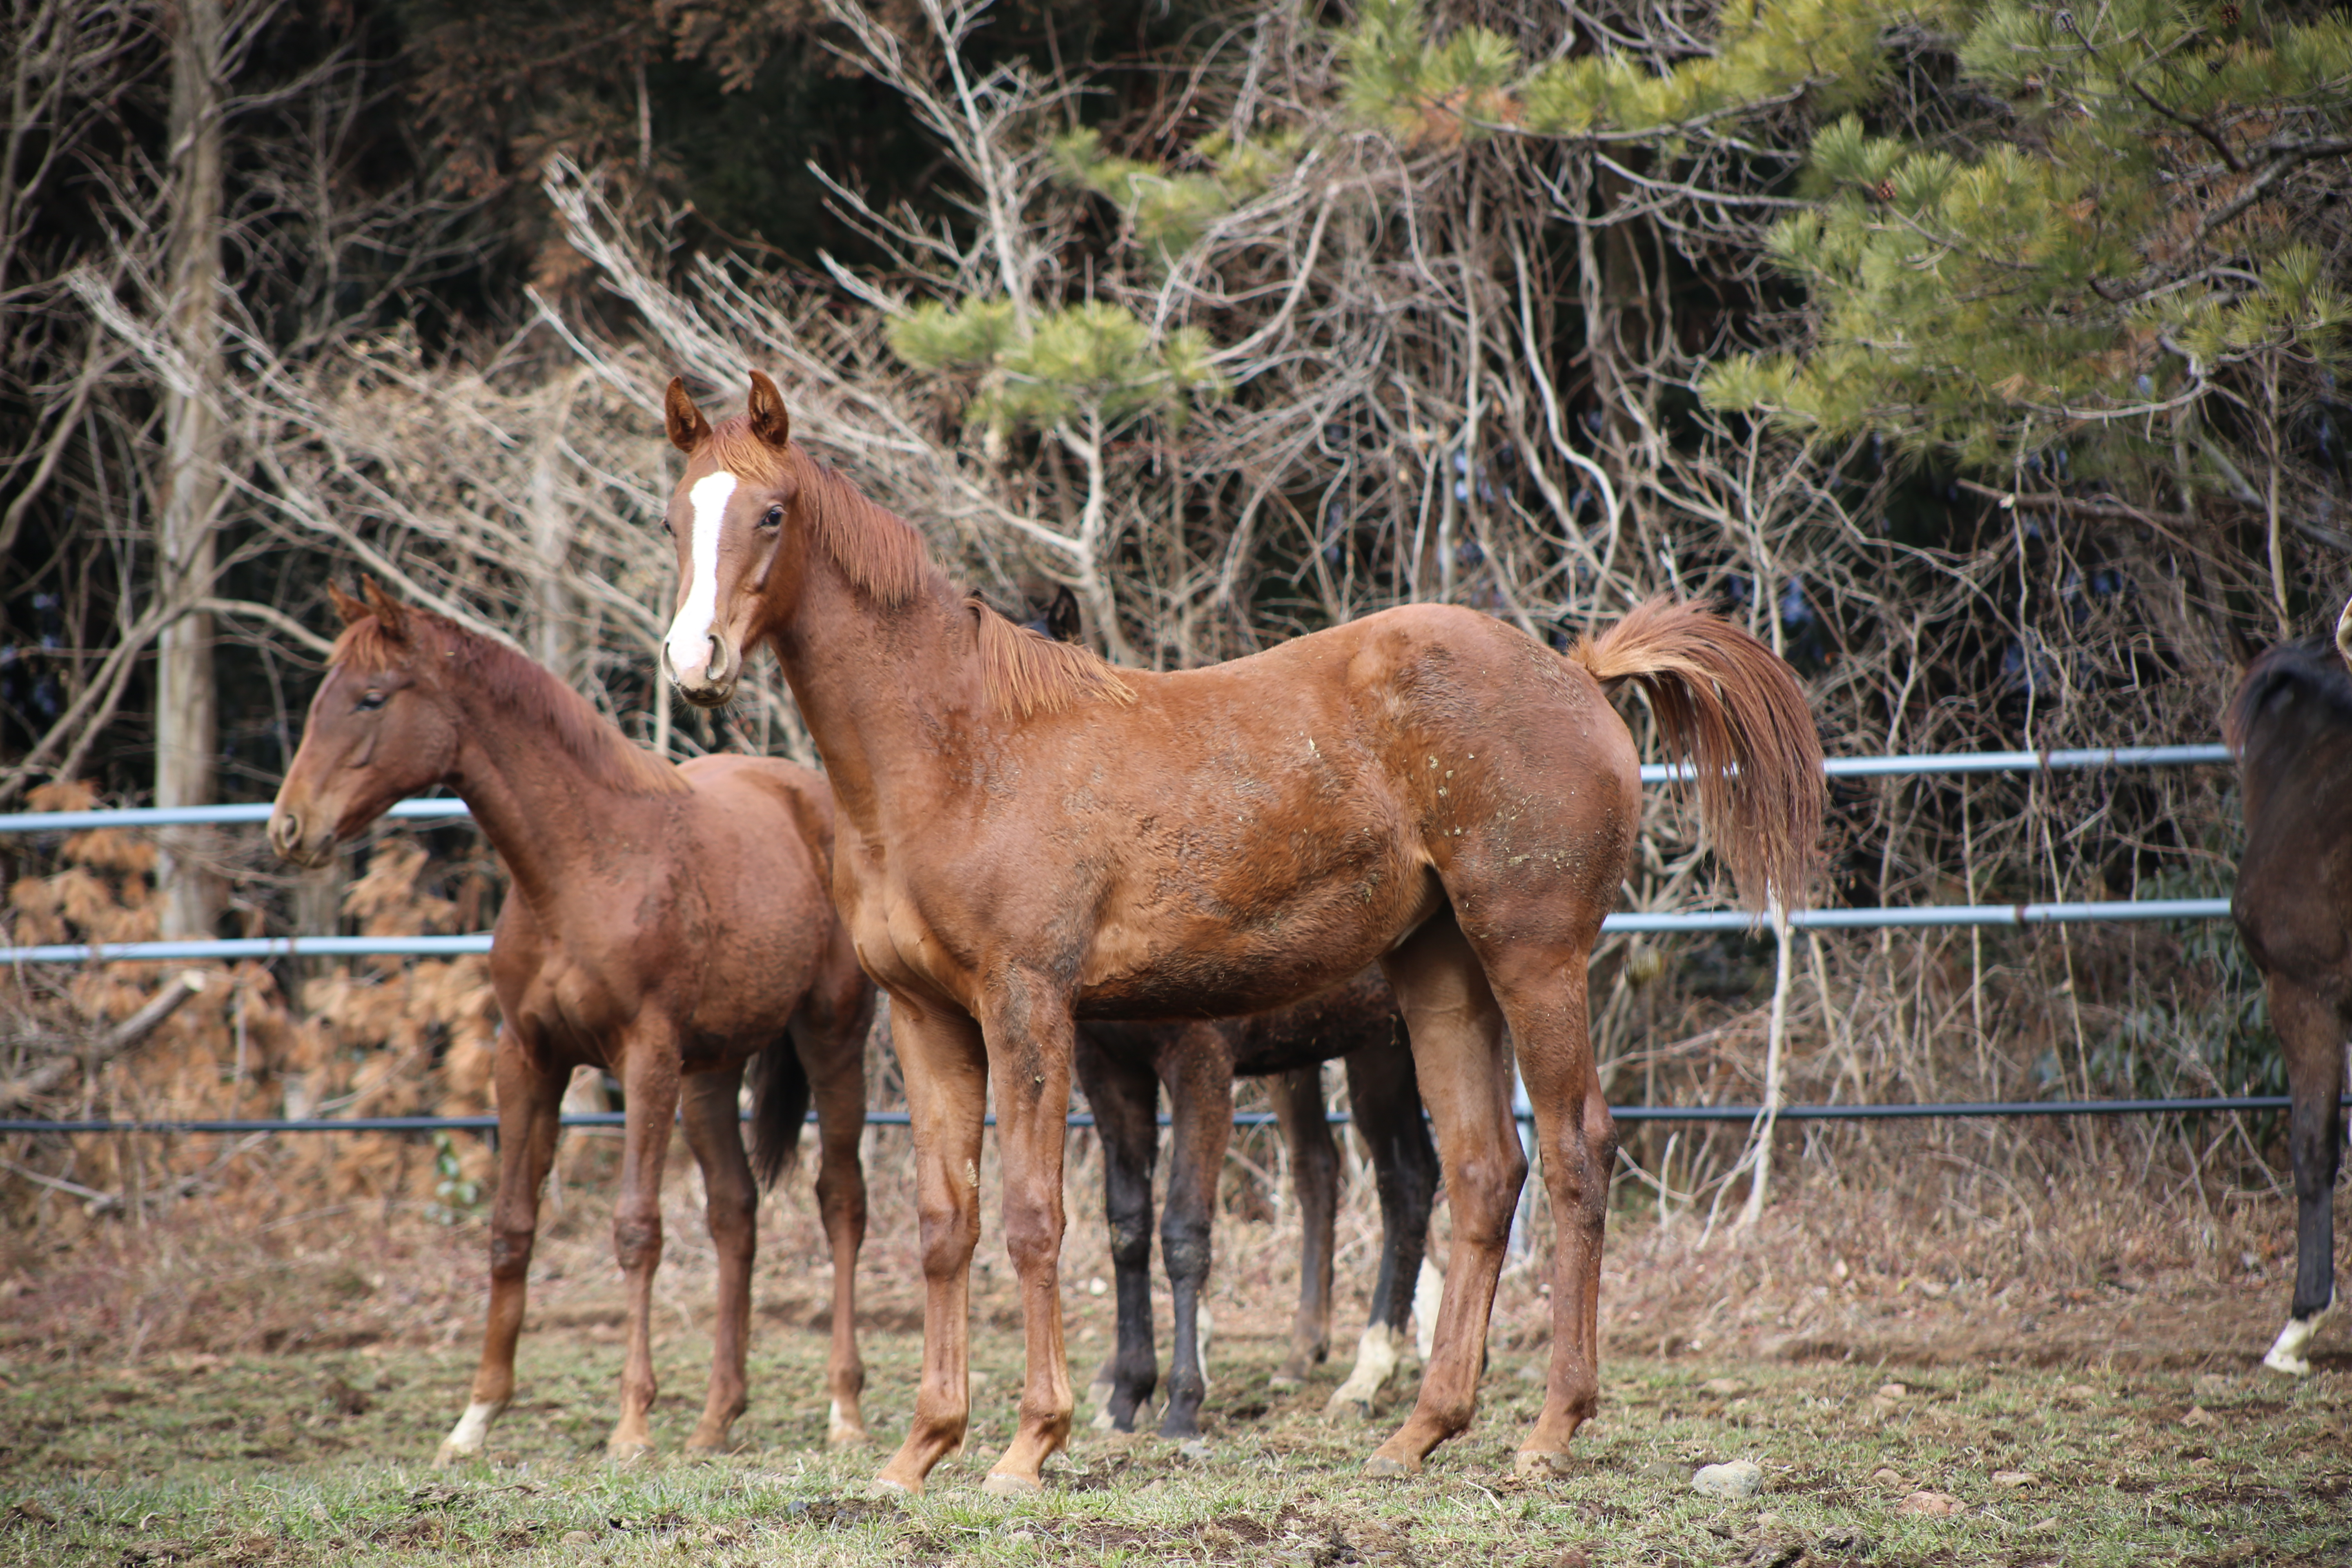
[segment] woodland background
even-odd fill
[[[1558,642],[1659,590],[1714,596],[1795,663],[1832,754],[2205,742],[2249,649],[2328,624],[2352,582],[2345,360],[2352,26],[2331,5],[1857,0],[1716,5],[732,0],[4,0],[0,166],[0,808],[268,799],[332,634],[322,585],[362,572],[552,665],[632,734],[676,757],[733,745],[814,758],[774,670],[721,718],[670,709],[653,658],[672,601],[658,394],[672,373],[727,409],[755,366],[780,379],[800,437],[907,517],[981,594],[1017,610],[1067,584],[1104,652],[1157,668],[1222,658],[1408,599],[1468,603]],[[2224,925],[1862,933],[1791,944],[1788,1097],[1911,1100],[2279,1091],[2283,1078],[2251,967]],[[0,1067],[26,1106],[119,1111],[480,1110],[495,1017],[478,962],[245,966],[210,984],[140,1048],[102,1062],[93,1045],[163,983],[137,965],[9,974]],[[2226,769],[1841,784],[1824,901],[1863,905],[2212,895],[2229,889],[2238,817]],[[488,928],[501,884],[488,849],[459,829],[383,830],[338,873],[287,877],[251,832],[0,839],[6,940]],[[2277,1192],[2278,1128],[2233,1120],[1782,1131],[1815,1182],[1871,1184],[1899,1163],[1922,1198],[1991,1214],[2096,1166],[2200,1209]],[[163,1143],[12,1140],[0,1205],[69,1230],[199,1193],[280,1206],[330,1195],[454,1211],[478,1202],[485,1150],[374,1139]],[[1604,942],[1592,992],[1610,1089],[1620,1101],[1755,1100],[1776,965],[1770,936]],[[1628,1139],[1626,1201],[1712,1215],[1738,1173],[1738,1134],[1650,1129]],[[1713,860],[1672,791],[1654,793],[1626,907],[1692,908],[1717,896]]]

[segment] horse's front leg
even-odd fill
[[[1318,1065],[1278,1075],[1272,1086],[1272,1100],[1288,1151],[1302,1227],[1299,1300],[1291,1332],[1288,1355],[1269,1382],[1275,1389],[1302,1386],[1311,1367],[1324,1363],[1328,1354],[1332,1310],[1333,1260],[1339,1155],[1330,1130]]]
[[[525,1312],[528,1271],[533,1250],[540,1194],[555,1151],[565,1075],[556,1074],[527,1050],[519,1032],[510,1027],[501,1035],[495,1061],[495,1088],[499,1122],[500,1156],[489,1246],[490,1294],[481,1356],[465,1411],[436,1453],[434,1467],[441,1469],[481,1452],[490,1426],[512,1399],[517,1344]]]
[[[1018,1278],[1023,1304],[1026,1374],[1015,1436],[983,1483],[992,1495],[1022,1495],[1040,1490],[1043,1462],[1068,1441],[1074,1406],[1064,1343],[1058,1265],[1064,1229],[1063,1173],[1074,1030],[1067,997],[1043,976],[1012,972],[997,979],[982,1019],[1003,1163],[1006,1248]]]
[[[1418,1081],[1436,1129],[1454,1217],[1452,1251],[1434,1338],[1418,1397],[1407,1422],[1367,1460],[1366,1474],[1392,1477],[1415,1473],[1435,1445],[1467,1429],[1474,1416],[1493,1300],[1527,1164],[1511,1117],[1509,1060],[1496,995],[1452,916],[1432,920],[1383,962],[1406,1020]]]
[[[684,1131],[705,1180],[708,1225],[719,1265],[711,1374],[706,1407],[687,1446],[690,1451],[719,1452],[728,1448],[731,1428],[749,1404],[746,1367],[752,1268],[755,1256],[758,1190],[742,1147],[739,1103],[742,1067],[740,1061],[725,1068],[688,1077],[681,1090]]]
[[[1150,1400],[1158,1382],[1150,1280],[1153,1167],[1156,1162],[1158,1082],[1149,1061],[1131,1055],[1114,1056],[1095,1036],[1081,1030],[1076,1037],[1074,1062],[1103,1152],[1105,1210],[1115,1284],[1115,1333],[1113,1349],[1090,1390],[1099,1404],[1097,1426],[1132,1432],[1139,1410]]]
[[[827,1442],[835,1447],[867,1442],[861,1401],[866,1374],[857,1346],[856,1271],[866,1225],[866,1191],[861,1152],[866,1112],[865,1068],[866,1040],[874,1014],[873,993],[852,960],[833,1006],[805,1009],[792,1027],[817,1112],[820,1159],[815,1193],[833,1261],[833,1319],[827,1372],[829,1398]]]
[[[894,993],[891,1032],[905,1081],[915,1159],[921,1253],[926,1289],[923,1366],[908,1434],[898,1451],[875,1479],[878,1489],[919,1493],[931,1468],[963,1442],[969,1417],[968,1297],[971,1259],[980,1229],[979,1162],[988,1095],[987,1060],[980,1030],[965,1015],[937,1010]]]
[[[1171,1173],[1161,1232],[1162,1260],[1171,1286],[1174,1350],[1161,1436],[1195,1436],[1208,1385],[1203,1363],[1206,1321],[1201,1303],[1211,1268],[1216,1190],[1230,1138],[1233,1116],[1231,1050],[1223,1031],[1204,1022],[1186,1027],[1167,1063],[1173,1125]]]
[[[626,1100],[621,1185],[612,1225],[615,1258],[623,1273],[626,1317],[626,1343],[621,1384],[621,1412],[606,1445],[609,1458],[625,1462],[648,1453],[653,1447],[649,1413],[658,1390],[650,1349],[651,1287],[663,1253],[663,1232],[660,1202],[664,1170],[680,1093],[680,1067],[676,1036],[666,1026],[642,1019],[622,1046],[622,1078]]]

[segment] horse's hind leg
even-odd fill
[[[666,1031],[642,1027],[623,1046],[622,1058],[625,1115],[622,1180],[612,1225],[615,1257],[623,1274],[627,1320],[619,1417],[607,1441],[607,1454],[615,1460],[634,1459],[653,1447],[649,1412],[658,1391],[650,1349],[651,1293],[664,1247],[660,1198],[665,1166],[680,1091],[679,1058],[675,1038]]]
[[[1289,1353],[1270,1382],[1276,1389],[1302,1386],[1310,1367],[1322,1363],[1328,1356],[1332,1307],[1334,1242],[1339,1162],[1322,1089],[1321,1070],[1318,1065],[1281,1074],[1271,1084],[1273,1103],[1287,1148],[1301,1219],[1300,1299],[1291,1332]]]
[[[728,1068],[688,1077],[681,1090],[683,1129],[705,1179],[708,1225],[719,1265],[711,1373],[707,1405],[686,1447],[698,1452],[725,1451],[732,1426],[749,1404],[746,1366],[752,1268],[755,1257],[758,1192],[742,1146],[739,1103],[742,1069],[740,1062]]]
[[[1157,1153],[1158,1081],[1147,1062],[1112,1055],[1087,1031],[1077,1033],[1073,1063],[1091,1110],[1104,1161],[1105,1207],[1116,1291],[1115,1340],[1111,1355],[1093,1382],[1100,1405],[1096,1426],[1132,1432],[1139,1410],[1150,1399],[1158,1382],[1150,1272],[1152,1218],[1152,1173]]]
[[[2274,973],[2267,977],[2271,1017],[2285,1046],[2291,1098],[2290,1150],[2298,1206],[2296,1279],[2289,1319],[2263,1361],[2272,1369],[2299,1376],[2311,1372],[2306,1349],[2333,1301],[2334,1249],[2331,1201],[2345,1137],[2339,1100],[2345,1077],[2345,1019],[2335,1005],[2307,984]]]
[[[490,1295],[482,1352],[466,1410],[437,1451],[434,1468],[443,1468],[482,1451],[489,1427],[512,1399],[516,1348],[525,1311],[528,1270],[533,1249],[540,1193],[555,1152],[564,1075],[552,1074],[529,1052],[511,1026],[501,1037],[494,1068],[501,1154],[490,1235]]]
[[[834,1446],[862,1444],[868,1439],[860,1407],[866,1373],[856,1342],[856,1270],[866,1224],[866,1193],[861,1153],[866,1118],[865,1050],[874,1011],[873,993],[852,956],[847,974],[835,986],[835,1005],[794,1020],[793,1032],[818,1118],[820,1162],[815,1191],[834,1266],[833,1318],[828,1364],[829,1404],[827,1442]]]
[[[1383,1225],[1383,1247],[1369,1321],[1360,1345],[1357,1364],[1328,1405],[1334,1415],[1351,1409],[1369,1417],[1374,1398],[1402,1363],[1438,1178],[1438,1158],[1428,1133],[1411,1051],[1393,1039],[1362,1047],[1346,1058],[1354,1125],[1371,1155]]]
[[[1166,1060],[1172,1119],[1171,1174],[1161,1226],[1161,1255],[1171,1288],[1174,1350],[1161,1436],[1183,1437],[1199,1434],[1199,1411],[1208,1390],[1202,1361],[1207,1322],[1201,1304],[1212,1264],[1212,1239],[1218,1184],[1231,1134],[1233,1110],[1232,1052],[1223,1031],[1211,1024],[1195,1024],[1186,1027]]]
[[[1506,1011],[1536,1122],[1537,1146],[1556,1227],[1551,1353],[1543,1410],[1517,1455],[1516,1468],[1521,1476],[1549,1475],[1564,1464],[1572,1435],[1596,1410],[1598,1395],[1597,1308],[1608,1193],[1617,1152],[1614,1125],[1599,1080],[1590,1040],[1586,985],[1589,942],[1554,944],[1525,942],[1488,955],[1488,973]]]
[[[1395,1476],[1416,1472],[1435,1445],[1466,1429],[1475,1415],[1486,1331],[1527,1163],[1511,1120],[1509,1071],[1501,1011],[1475,957],[1450,912],[1440,912],[1382,961],[1405,1017],[1421,1091],[1434,1121],[1454,1216],[1452,1253],[1431,1354],[1415,1406],[1405,1423],[1366,1463],[1367,1475]]]

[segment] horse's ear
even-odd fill
[[[1057,641],[1074,643],[1081,639],[1083,628],[1083,618],[1079,604],[1068,584],[1061,584],[1045,616],[1047,633]]]
[[[751,429],[763,443],[781,449],[789,443],[790,419],[781,395],[774,383],[761,372],[755,370],[750,375],[751,388],[747,408],[748,422]]]
[[[710,434],[710,426],[686,390],[682,378],[674,376],[667,390],[665,399],[666,426],[668,437],[678,449],[690,455]]]
[[[385,635],[396,641],[405,639],[405,610],[400,603],[391,597],[373,579],[362,577],[362,588],[365,610],[376,617]]]
[[[2352,601],[2348,601],[2339,617],[2335,631],[2335,641],[2340,656],[2348,668],[2352,668]]]
[[[371,613],[366,604],[343,590],[340,584],[331,580],[327,583],[327,592],[331,605],[346,626],[352,625]]]

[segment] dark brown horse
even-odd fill
[[[2352,1037],[2352,679],[2333,647],[2317,639],[2275,646],[2252,661],[2224,717],[2225,738],[2240,757],[2246,835],[2231,908],[2241,936],[2265,977],[2271,1020],[2284,1046],[2291,1099],[2289,1145],[2298,1206],[2296,1280],[2289,1317],[2263,1360],[2273,1369],[2300,1376],[2311,1371],[2306,1351],[2334,1297],[2333,1192],[2346,1138],[2339,1100],[2346,1081],[2346,1041]]]
[[[1353,1372],[1330,1401],[1333,1411],[1369,1405],[1399,1363],[1439,1173],[1392,991],[1376,968],[1311,1001],[1244,1019],[1153,1024],[1087,1022],[1077,1028],[1075,1065],[1104,1147],[1106,1203],[1117,1291],[1117,1346],[1097,1379],[1107,1426],[1128,1431],[1159,1380],[1150,1291],[1152,1168],[1157,1157],[1157,1087],[1169,1089],[1173,1150],[1160,1244],[1173,1299],[1175,1357],[1160,1432],[1172,1437],[1194,1435],[1206,1388],[1199,1300],[1209,1272],[1217,1184],[1232,1125],[1233,1083],[1235,1076],[1275,1076],[1274,1100],[1288,1147],[1303,1220],[1300,1300],[1277,1385],[1295,1385],[1328,1353],[1339,1163],[1322,1094],[1320,1063],[1342,1058],[1349,1077],[1353,1121],[1371,1157],[1383,1221],[1383,1248],[1369,1320]]]
[[[758,645],[774,647],[840,803],[835,896],[864,966],[888,992],[913,1124],[927,1290],[924,1366],[909,1434],[877,1483],[913,1490],[968,1429],[968,1268],[978,1235],[977,1163],[992,1089],[1003,1154],[1004,1238],[1022,1291],[1028,1373],[1015,1435],[984,1483],[993,1492],[1032,1491],[1073,1419],[1059,1286],[1064,1143],[1076,1019],[1246,1016],[1319,994],[1377,960],[1398,994],[1455,1221],[1434,1345],[1412,1416],[1367,1462],[1373,1474],[1406,1474],[1472,1420],[1490,1309],[1527,1164],[1511,1115],[1511,1047],[1533,1103],[1545,1178],[1559,1222],[1551,1360],[1543,1409],[1517,1463],[1548,1474],[1597,1404],[1597,1289],[1614,1132],[1589,1042],[1585,967],[1633,851],[1641,805],[1636,747],[1606,694],[1629,679],[1643,685],[1670,742],[1696,755],[1701,815],[1749,897],[1794,899],[1813,876],[1823,784],[1819,740],[1791,671],[1758,640],[1696,606],[1652,602],[1564,658],[1516,628],[1460,606],[1417,604],[1307,636],[1234,663],[1166,675],[1126,670],[1013,625],[950,584],[913,529],[794,447],[774,384],[755,374],[748,413],[713,430],[675,381],[667,393],[668,436],[688,460],[667,514],[681,567],[679,605],[663,654],[682,696],[703,706],[725,702]]]
[[[875,999],[826,893],[833,834],[832,799],[821,777],[788,763],[716,755],[675,767],[635,746],[539,665],[429,612],[395,603],[368,583],[365,603],[334,593],[346,624],[268,824],[269,842],[288,859],[316,866],[404,795],[438,782],[464,799],[513,881],[496,926],[489,969],[505,1020],[494,1063],[501,1156],[490,1243],[491,1291],[483,1352],[467,1407],[439,1451],[436,1466],[476,1454],[510,1397],[540,1195],[556,1144],[560,1102],[574,1065],[604,1068],[625,1085],[626,1122],[614,1239],[629,1303],[621,1414],[607,1447],[618,1458],[649,1450],[655,1384],[648,1335],[651,1283],[663,1250],[659,1191],[676,1112],[704,1176],[720,1279],[709,1397],[688,1447],[721,1450],[747,1402],[745,1359],[758,1192],[742,1148],[738,1098],[746,1063],[757,1059],[754,1158],[769,1180],[792,1161],[813,1091],[821,1124],[818,1196],[835,1266],[830,1438],[862,1441],[862,1366],[855,1340],[854,1271],[864,1232],[864,1047]]]

